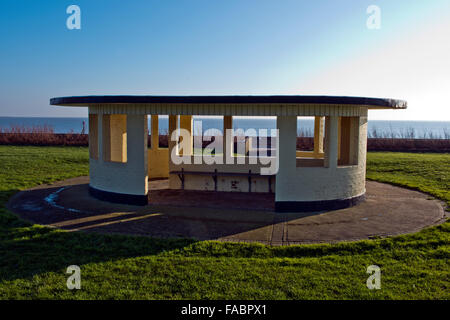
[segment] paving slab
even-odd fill
[[[200,240],[211,240],[245,242],[257,242],[272,245],[288,245],[292,244],[349,241],[416,232],[426,227],[444,222],[448,217],[443,207],[443,203],[423,193],[385,184],[368,181],[367,186],[366,200],[355,207],[325,212],[301,213],[274,213],[274,195],[270,194],[198,191],[168,190],[167,180],[150,181],[149,204],[144,207],[116,204],[98,200],[88,194],[89,177],[79,177],[47,185],[43,185],[15,194],[8,203],[8,208],[23,218],[32,222],[69,231],[130,234],[166,238],[192,238]]]

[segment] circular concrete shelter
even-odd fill
[[[52,98],[50,105],[89,107],[90,194],[96,198],[113,202],[144,205],[148,203],[148,179],[168,178],[170,189],[200,190],[222,192],[270,193],[275,193],[275,210],[281,212],[332,210],[352,206],[365,198],[365,186],[367,132],[368,109],[406,109],[408,103],[399,100],[351,97],[311,96],[81,96]],[[223,130],[232,129],[232,116],[275,116],[278,130],[276,143],[271,143],[272,151],[268,153],[257,143],[255,148],[250,137],[244,137],[245,152],[236,154],[235,139],[224,142],[222,158],[234,157],[236,161],[210,164],[202,163],[200,155],[194,153],[193,116],[223,116]],[[314,117],[314,151],[297,151],[297,117]],[[158,115],[169,115],[169,148],[160,148],[158,142]],[[178,149],[177,141],[171,141],[170,135],[178,129],[184,129],[191,134],[187,142],[188,148]],[[271,174],[263,174],[265,163],[277,160],[278,170]],[[176,163],[170,159],[172,154],[180,155],[189,161],[182,163]],[[151,115],[151,148],[148,148],[148,115]],[[258,163],[254,157],[265,160]]]

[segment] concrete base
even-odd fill
[[[363,195],[347,199],[326,200],[322,201],[275,201],[275,212],[311,212],[324,211],[337,210],[346,208],[354,206],[365,200],[365,193]]]
[[[18,193],[9,200],[8,208],[26,220],[70,231],[79,231],[141,235],[164,238],[183,237],[207,240],[258,242],[273,245],[288,245],[292,244],[347,241],[390,236],[415,232],[429,226],[444,222],[447,218],[441,202],[421,193],[385,184],[367,181],[366,201],[354,207],[326,212],[304,213],[274,213],[274,198],[262,198],[255,200],[255,194],[214,194],[213,192],[171,193],[166,189],[168,185],[166,180],[150,181],[150,204],[146,206],[135,206],[112,203],[98,200],[89,195],[89,180],[86,176],[38,187]],[[259,206],[253,206],[257,202]]]
[[[94,188],[89,185],[89,194],[93,197],[97,198],[97,199],[114,203],[119,203],[123,204],[136,205],[144,206],[148,204],[148,195],[135,195],[118,193],[105,191]]]

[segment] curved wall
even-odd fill
[[[105,161],[103,153],[103,138],[102,115],[98,115],[98,120],[98,159],[90,158],[90,190],[92,195],[102,200],[121,203],[136,204],[147,204],[148,182],[148,176],[147,172],[148,168],[147,159],[148,159],[147,142],[148,133],[147,116],[141,115],[127,115],[127,147],[126,162],[119,162]]]
[[[290,117],[280,118],[280,168],[276,182],[276,210],[285,212],[294,211],[311,211],[336,209],[351,206],[364,199],[365,189],[366,165],[367,133],[367,117],[359,117],[358,152],[357,165],[337,166],[337,127],[328,143],[330,144],[326,156],[331,157],[326,167],[297,167],[292,160],[294,156],[293,152],[283,152],[283,150],[294,150],[295,142],[291,137],[293,132],[296,132],[295,120]],[[329,155],[334,152],[336,157]]]

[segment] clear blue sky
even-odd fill
[[[319,94],[362,95],[407,99],[410,103],[410,110],[396,113],[378,111],[370,117],[382,119],[450,120],[450,84],[449,77],[450,2],[446,0],[329,0],[305,1],[297,0],[269,1],[263,0],[185,1],[153,0],[139,1],[99,0],[45,1],[1,0],[0,5],[0,116],[86,116],[86,109],[50,107],[48,103],[49,98],[59,96],[106,94],[204,95],[221,94]],[[81,30],[68,30],[66,26],[66,7],[76,3],[81,9]],[[381,30],[371,30],[366,27],[367,7],[374,4],[381,8]]]

